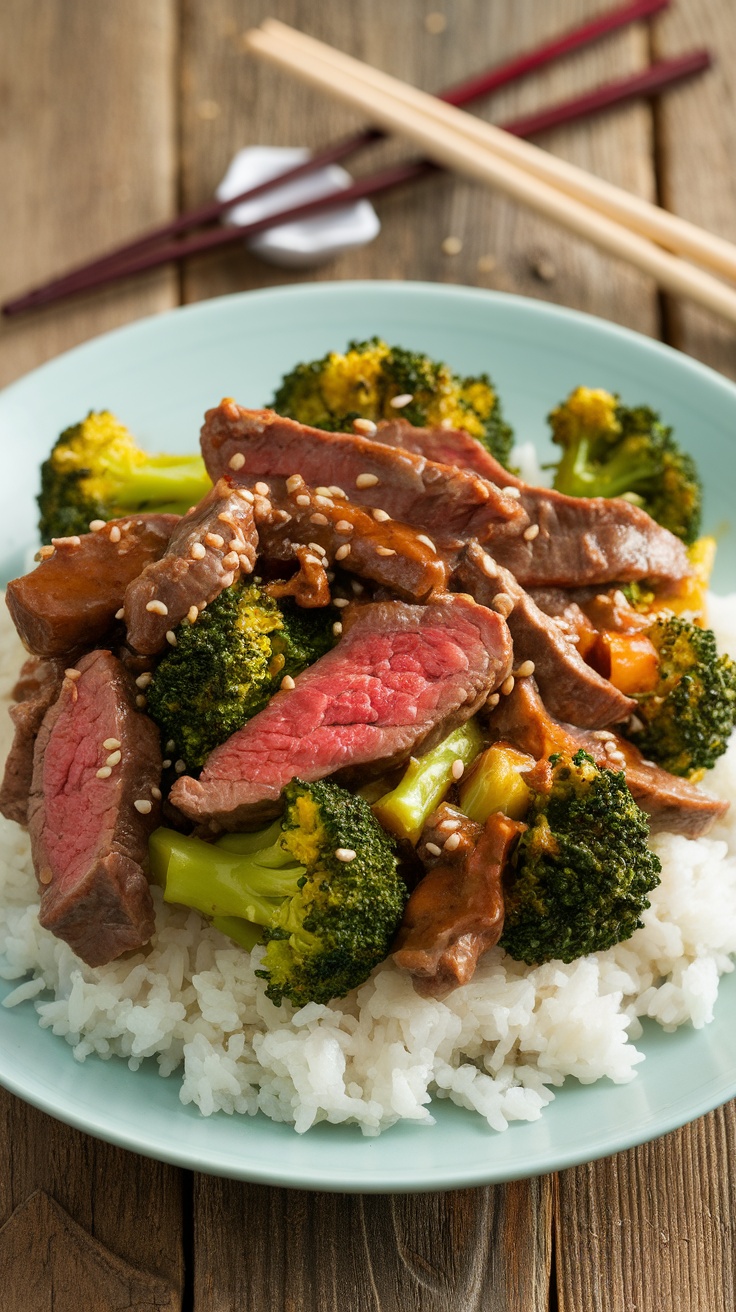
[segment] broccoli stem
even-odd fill
[[[135,509],[148,502],[156,504],[157,508],[164,506],[188,508],[198,503],[207,493],[212,485],[202,459],[198,454],[188,457],[161,455],[149,457],[144,463],[134,466],[123,474],[114,492],[114,503],[121,509]]]
[[[452,768],[459,759],[465,769],[475,758],[482,748],[482,738],[475,720],[471,719],[455,730],[423,757],[411,759],[399,784],[375,803],[372,809],[380,823],[392,833],[415,844],[419,840],[426,821],[439,804],[455,780]]]
[[[305,873],[278,844],[271,844],[258,851],[246,853],[229,851],[218,844],[210,844],[165,828],[158,828],[148,842],[152,878],[164,887],[164,900],[194,908],[210,918],[233,917],[267,927],[275,926],[278,912],[284,899],[294,896]],[[265,841],[272,832],[270,828],[259,836]],[[252,839],[253,835],[237,836]]]
[[[555,489],[571,496],[588,497],[616,497],[649,483],[660,471],[654,462],[639,458],[638,463],[632,463],[631,452],[624,449],[620,455],[607,458],[604,463],[591,459],[589,440],[581,436],[577,444],[566,447],[553,481]]]
[[[238,917],[223,917],[213,917],[211,924],[214,928],[230,938],[241,947],[250,952],[256,946],[263,943],[263,937],[261,929],[255,925]]]

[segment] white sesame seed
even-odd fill
[[[235,491],[239,497],[248,503],[252,505],[255,499],[253,494],[248,488],[240,488]]]
[[[480,567],[487,576],[492,577],[496,577],[497,568],[495,564],[487,554],[483,553],[480,559]]]
[[[230,468],[236,471],[242,468],[245,463],[245,455],[241,452],[235,452],[228,462]]]
[[[168,615],[168,606],[157,598],[146,603],[145,611],[164,616]]]
[[[139,689],[144,689],[148,687],[153,680],[153,676],[151,672],[143,672],[135,680],[136,684]]]
[[[65,676],[69,679],[73,681],[78,680],[81,676],[81,672],[77,669],[73,667],[65,669]]]
[[[506,618],[510,615],[514,608],[514,601],[508,594],[502,593],[498,593],[492,600],[492,605],[493,609]]]
[[[346,494],[343,489],[335,485],[331,485],[328,490],[331,496],[335,498],[347,499]]]
[[[487,483],[476,478],[474,482],[475,490],[480,499],[484,501],[488,499],[490,495],[490,489]]]
[[[106,758],[106,765],[113,767],[120,763],[123,755],[119,749],[113,752]]]
[[[222,562],[223,566],[230,570],[235,569],[239,566],[239,557],[237,551],[231,550],[223,557]]]
[[[186,769],[186,762],[182,759],[178,759],[175,763],[174,768],[177,774],[183,773]]]
[[[413,394],[405,393],[396,396],[390,400],[390,405],[396,409],[401,409],[410,404],[413,399]]]
[[[301,506],[307,506],[311,504],[311,499],[309,495],[303,493],[296,496],[296,503]]]
[[[364,586],[359,580],[355,579],[350,580],[352,590],[356,596],[361,595],[364,591]]]
[[[95,519],[89,522],[89,527],[90,531],[95,533],[98,532],[105,527],[106,521],[99,519]]]
[[[109,777],[112,773],[111,767],[107,766],[100,767],[96,772],[96,777],[100,779],[105,779]]]
[[[346,607],[350,604],[349,599],[340,597],[332,598],[332,604],[336,607],[340,609]]]
[[[138,694],[135,699],[136,705],[139,709],[144,709],[147,703],[146,698],[143,694]]]
[[[292,493],[302,484],[303,480],[301,474],[293,474],[286,479],[285,487],[288,493]]]
[[[310,550],[321,557],[326,557],[326,552],[324,548],[318,543],[314,542],[310,542],[308,545]]]
[[[332,625],[332,631],[333,635],[338,637],[342,634],[343,630],[343,626],[341,622],[337,621]]]
[[[171,759],[165,758],[162,762],[162,768],[167,769],[171,767],[172,763]]]
[[[362,473],[357,476],[355,482],[356,489],[366,489],[375,486],[380,482],[376,475],[369,473]]]
[[[161,800],[162,795],[161,790],[158,786],[153,785],[151,788],[151,794],[154,799],[158,801]]]
[[[578,645],[580,641],[580,636],[571,632],[567,637],[568,642],[573,645]]]
[[[504,695],[508,695],[512,692],[515,685],[515,680],[513,675],[509,675],[501,686],[501,693]]]
[[[441,246],[442,251],[447,255],[454,256],[458,254],[462,251],[463,244],[461,238],[454,236],[448,236],[442,241]]]
[[[224,511],[217,514],[218,521],[228,525],[231,529],[235,528],[230,512]]]
[[[122,620],[124,617],[124,608],[122,607],[115,612],[115,620]]]
[[[351,551],[351,545],[348,543],[344,543],[335,551],[335,558],[337,561],[341,561],[345,559]]]
[[[531,524],[524,531],[523,536],[526,541],[533,541],[538,535],[540,531],[538,524]]]
[[[515,499],[519,499],[521,496],[521,490],[515,486],[506,486],[503,490],[504,494],[509,497]]]
[[[254,489],[256,493],[264,497],[268,497],[270,494],[270,486],[263,481],[259,481],[254,484]]]
[[[486,705],[491,709],[495,708],[498,704],[500,700],[500,697],[498,693],[494,693],[487,698]]]
[[[325,486],[317,486],[314,491],[319,495],[329,498],[331,496],[329,487]]]
[[[134,806],[137,811],[142,814],[149,814],[152,809],[152,804],[149,800],[141,799],[136,799],[134,802]]]
[[[284,690],[292,690],[295,686],[295,682],[292,676],[286,674],[282,679],[280,687]]]
[[[314,502],[316,505],[331,509],[334,509],[334,504],[331,497],[320,494],[316,494],[314,498]]]
[[[190,624],[195,624],[198,618],[199,612],[196,605],[191,605],[187,613],[187,618]]]
[[[516,671],[516,676],[522,678],[529,677],[535,673],[535,663],[531,660],[528,659],[523,661]]]
[[[170,754],[176,750],[176,745],[175,740],[171,739],[167,741],[165,747],[165,751]]]
[[[387,512],[380,508],[372,509],[372,516],[375,521],[379,523],[388,522],[391,518]]]
[[[47,560],[55,554],[55,548],[50,545],[43,545],[36,554],[35,559],[40,560]]]
[[[431,538],[426,535],[422,534],[417,535],[418,540],[425,544],[430,550],[436,554],[436,547],[434,543]]]
[[[199,542],[192,543],[190,550],[190,557],[194,560],[200,560],[204,558],[206,554],[206,550],[203,544]]]
[[[223,588],[228,588],[233,584],[234,580],[234,572],[227,572],[222,575],[221,580]]]
[[[121,742],[117,738],[111,737],[103,740],[102,746],[105,750],[112,751],[121,748]],[[107,763],[111,765],[111,762]]]
[[[175,632],[172,630],[168,630],[166,633],[166,641],[172,646],[177,646],[177,640]]]
[[[376,546],[376,553],[384,557],[393,556],[397,554],[395,550],[384,546]]]
[[[453,779],[457,781],[461,778],[464,773],[465,767],[464,762],[458,757],[453,763],[451,771]]]
[[[121,538],[121,529],[117,526],[113,526],[110,531],[109,537],[110,543],[116,544],[120,542]]]
[[[357,854],[355,850],[347,848],[339,848],[335,850],[335,857],[342,862],[348,863],[354,860]]]
[[[449,835],[444,845],[444,850],[447,852],[451,852],[457,849],[461,841],[461,835],[457,831]]]
[[[612,732],[608,730],[602,729],[593,732],[592,736],[604,742],[610,741],[614,741],[614,736]]]
[[[51,542],[54,547],[64,546],[78,547],[82,541],[78,535],[69,535],[60,537],[52,538]],[[118,528],[111,531],[111,540],[119,541],[120,537],[120,532]],[[118,536],[114,540],[112,537],[112,532],[116,532]]]
[[[365,436],[374,436],[377,431],[377,426],[374,421],[366,418],[355,418],[353,422],[354,431]]]
[[[453,818],[449,818],[442,821],[438,827],[442,830],[453,831],[460,828],[461,822],[459,819]]]
[[[319,557],[311,553],[307,553],[304,557],[304,562],[308,564],[319,565],[322,563]]]
[[[220,534],[209,532],[205,536],[205,542],[210,546],[218,549],[224,547],[224,539]]]
[[[310,522],[320,526],[325,526],[328,524],[328,520],[326,516],[320,512],[315,512],[310,517]]]
[[[614,740],[606,740],[604,743],[604,751],[608,754],[614,753],[618,754],[618,749]]]
[[[354,526],[351,522],[341,518],[335,525],[336,532],[347,533],[354,531]]]
[[[436,844],[432,842],[427,842],[425,845],[426,851],[431,855],[437,857],[441,856],[441,848]]]

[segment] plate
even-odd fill
[[[458,287],[387,282],[314,284],[227,297],[148,319],[82,346],[35,371],[0,395],[0,439],[5,475],[0,493],[0,569],[5,579],[21,572],[34,532],[37,468],[59,431],[90,409],[111,408],[150,449],[195,450],[202,412],[227,394],[252,407],[267,402],[282,374],[295,362],[374,334],[424,350],[468,372],[490,371],[519,437],[548,448],[544,418],[553,404],[580,382],[617,391],[633,404],[646,401],[661,410],[698,461],[706,484],[708,528],[720,537],[716,590],[732,590],[736,561],[731,515],[736,486],[732,450],[736,421],[736,387],[706,368],[654,341],[591,317],[526,299]],[[618,1087],[603,1080],[591,1089],[569,1080],[537,1123],[513,1123],[504,1134],[492,1132],[481,1118],[443,1101],[435,1102],[436,1126],[399,1124],[376,1139],[365,1139],[357,1127],[320,1125],[302,1136],[263,1117],[202,1116],[178,1101],[178,1078],[160,1079],[153,1063],[133,1074],[121,1059],[75,1061],[66,1042],[39,1028],[31,1002],[0,1012],[0,1080],[10,1091],[70,1125],[133,1151],[195,1170],[268,1184],[339,1191],[395,1192],[467,1187],[545,1173],[620,1151],[676,1128],[736,1095],[736,974],[724,977],[713,1023],[699,1032],[686,1027],[668,1036],[651,1023],[637,1046],[647,1054],[634,1082]],[[0,983],[0,998],[14,985]]]

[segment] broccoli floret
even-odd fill
[[[192,623],[186,618],[175,631],[176,642],[159,663],[147,692],[147,711],[160,727],[164,741],[174,740],[177,754],[192,770],[202,766],[208,754],[265,706],[286,675],[295,676],[333,646],[332,615],[326,609],[303,611],[289,599],[275,601],[258,584],[240,579],[221,593]]]
[[[204,496],[211,486],[201,456],[150,455],[140,449],[127,429],[108,411],[90,412],[85,419],[63,431],[41,469],[41,491],[37,499],[40,512],[39,531],[44,542],[50,542],[51,538],[88,532],[90,521],[97,519],[106,520],[141,511],[184,513]]]
[[[425,355],[389,345],[377,336],[365,342],[350,342],[345,353],[330,352],[320,360],[301,364],[284,377],[270,405],[279,413],[313,427],[334,431],[350,431],[354,419],[361,417],[375,422],[400,417],[421,428],[444,424],[464,430],[482,442],[495,458],[508,467],[514,433],[504,420],[497,392],[487,374],[470,377],[456,376],[448,366]],[[390,400],[401,395],[411,396],[411,401],[397,411]]]
[[[678,448],[670,428],[664,425],[657,414],[646,406],[630,409],[620,404],[619,398],[604,390],[579,387],[549,415],[553,439],[563,450],[563,456],[556,470],[554,486],[558,491],[574,496],[627,497],[644,508],[654,519],[690,545],[698,535],[702,506],[702,488],[693,458]]]
[[[259,835],[235,836],[212,845],[167,829],[157,829],[150,839],[152,877],[165,886],[165,900],[196,908],[225,927],[233,916],[247,929],[248,924],[261,926],[266,948],[258,975],[268,981],[266,993],[277,1006],[284,997],[299,1007],[309,1002],[326,1003],[362,984],[376,965],[386,957],[403,912],[407,892],[398,870],[393,840],[380,828],[365,801],[329,781],[307,784],[295,779],[286,789],[284,821]],[[247,851],[228,851],[243,837]]]
[[[647,846],[648,820],[633,800],[623,774],[597,767],[583,750],[571,757],[551,756],[552,776],[550,792],[533,792],[526,828],[511,860],[505,892],[505,921],[501,944],[513,958],[534,966],[555,958],[568,963],[586,954],[606,949],[630,937],[641,924],[641,913],[649,905],[647,894],[658,885],[661,862]]]
[[[640,730],[628,730],[627,735],[648,759],[654,760],[672,774],[691,777],[713,767],[717,758],[724,753],[736,719],[736,665],[726,654],[719,657],[713,632],[696,626],[684,618],[670,616],[659,618],[646,632],[659,654],[658,682],[652,691],[633,694],[637,703],[637,717],[644,727]]]

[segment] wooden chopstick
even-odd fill
[[[455,107],[443,106],[432,97],[289,29],[286,39],[281,24],[272,23],[248,34],[249,48],[306,81],[361,110],[372,122],[415,141],[438,163],[490,183],[605,250],[652,275],[664,290],[687,296],[736,323],[736,291],[623,224],[618,215],[633,217],[625,201],[629,194],[613,187],[619,198],[616,218],[542,178],[541,166],[534,172],[526,167],[527,151],[551,160],[540,150],[479,122]],[[711,255],[710,243],[717,247],[718,257],[736,271],[736,250],[729,244],[677,219],[690,233],[690,245],[696,245],[700,256]],[[480,126],[504,139],[504,153],[494,150],[476,129]],[[638,206],[663,216],[662,229],[674,217],[629,197]],[[593,191],[600,181],[575,170]],[[512,160],[513,146],[521,153]]]
[[[671,251],[704,264],[729,277],[736,277],[736,246],[671,213],[531,144],[517,140],[500,128],[477,118],[331,47],[275,19],[266,19],[257,31],[264,32],[292,46],[303,57],[323,58],[348,77],[355,76],[378,92],[385,91],[412,109],[464,134],[502,159],[577,199]]]
[[[91,277],[92,273],[110,274],[117,265],[126,265],[142,252],[159,243],[162,251],[162,263],[177,256],[165,242],[186,230],[214,222],[234,206],[257,197],[330,164],[343,160],[382,138],[384,134],[379,129],[369,129],[329,145],[305,161],[224,202],[212,201],[177,216],[103,255],[73,268],[66,273],[10,301],[1,308],[9,316],[62,298],[49,293],[56,289],[65,293],[105,285],[112,279]],[[615,30],[651,16],[667,7],[671,0],[631,0],[623,5],[618,5],[558,37],[455,86],[441,95],[449,104],[462,105],[520,79],[553,61],[594,42]],[[560,107],[553,123],[569,121],[575,101]],[[629,97],[622,82],[619,95],[601,103],[600,108]],[[594,111],[599,107],[592,92],[592,104],[582,106],[581,113]],[[542,110],[541,126],[530,126],[529,132],[543,130],[546,124]],[[670,77],[663,77],[652,89],[665,85]],[[682,74],[708,66],[702,63]],[[672,81],[681,75],[674,71]]]

